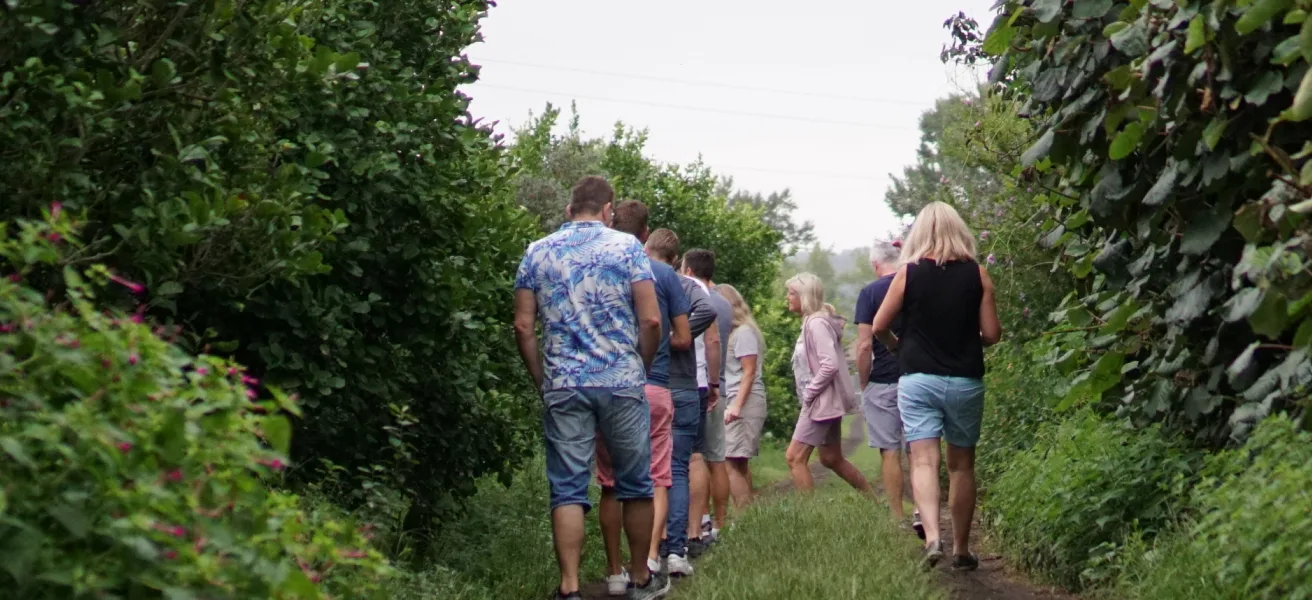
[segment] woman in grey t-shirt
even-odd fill
[[[765,388],[762,371],[765,348],[763,336],[752,315],[751,309],[736,289],[729,285],[719,285],[716,290],[731,306],[733,330],[726,343],[724,400],[728,402],[725,412],[725,456],[729,466],[730,490],[735,506],[742,508],[750,502],[752,493],[752,477],[748,461],[758,455],[762,431],[767,411]]]

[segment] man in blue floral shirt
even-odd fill
[[[653,485],[650,475],[650,414],[643,391],[647,372],[661,340],[661,320],[651,267],[642,245],[631,235],[606,227],[612,216],[613,188],[601,177],[586,177],[576,184],[566,211],[569,220],[557,231],[531,244],[519,266],[515,286],[515,332],[521,357],[544,398],[544,422],[555,548],[561,575],[557,599],[580,598],[578,575],[584,536],[584,513],[591,508],[588,500],[589,468],[599,430],[611,460],[616,495],[623,504],[624,529],[630,545],[630,599],[661,598],[669,586],[663,575],[649,573],[646,560],[653,531]],[[535,329],[539,319],[542,324],[541,354]]]

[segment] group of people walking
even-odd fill
[[[680,253],[678,234],[668,229],[649,230],[647,207],[634,199],[615,204],[615,190],[601,177],[585,177],[574,186],[561,229],[529,245],[515,279],[515,331],[521,358],[542,395],[554,542],[561,576],[556,599],[580,598],[579,568],[592,467],[602,492],[598,513],[608,561],[607,592],[635,599],[661,598],[669,591],[669,577],[692,575],[691,560],[717,542],[731,502],[739,509],[751,502],[753,485],[749,461],[758,454],[767,403],[762,375],[766,342],[747,302],[732,285],[715,283],[715,253],[699,248]],[[895,518],[902,519],[900,450],[910,443],[913,494],[924,524],[926,563],[935,564],[945,556],[937,528],[939,438],[947,439],[956,568],[970,568],[969,523],[974,507],[973,451],[982,414],[983,344],[996,342],[1000,333],[988,274],[974,260],[974,238],[951,206],[936,203],[923,210],[901,250],[878,243],[871,257],[881,278],[863,290],[858,305],[858,368],[870,444],[883,450],[883,478]],[[842,342],[843,320],[824,299],[823,281],[805,272],[787,281],[788,308],[804,318],[792,359],[801,409],[786,460],[800,490],[813,488],[808,462],[817,447],[822,463],[860,491],[872,489],[863,474],[842,455],[841,419],[859,409]],[[629,544],[629,564],[622,561],[621,532]]]

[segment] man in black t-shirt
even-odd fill
[[[854,320],[858,327],[857,348],[856,352],[859,378],[862,391],[862,409],[867,429],[867,436],[870,447],[879,449],[882,457],[882,474],[883,484],[893,517],[900,522],[904,516],[902,503],[903,475],[901,456],[904,439],[901,418],[897,403],[897,387],[900,371],[896,357],[881,343],[872,337],[872,322],[898,269],[899,248],[896,242],[876,241],[871,249],[870,258],[877,279],[862,289],[857,300]],[[900,317],[893,325],[894,334],[901,335]]]

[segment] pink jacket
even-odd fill
[[[843,318],[818,311],[807,318],[803,325],[803,350],[813,377],[803,392],[803,403],[810,408],[810,419],[814,421],[832,420],[856,412],[858,405],[853,383],[841,342]]]

